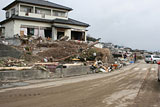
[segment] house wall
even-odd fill
[[[19,11],[19,4],[18,4],[14,6],[5,12],[9,12],[9,17],[11,17],[11,10],[15,8],[15,15],[18,15]]]
[[[43,28],[49,27],[50,29],[52,24],[48,23],[40,22],[29,21],[17,20],[13,20],[15,21],[11,21],[3,25],[4,28],[5,26],[5,37],[8,38],[13,38],[13,35],[18,35],[16,34],[20,35],[20,30],[22,25],[25,26],[29,26],[38,27],[39,29],[45,27]],[[76,31],[85,32],[85,42],[86,40],[86,27],[72,25],[56,24],[57,25],[68,26],[72,28],[73,29],[65,29],[65,34],[63,35],[68,36],[69,36],[69,39],[71,39],[71,33],[72,31]],[[57,28],[53,27],[52,28],[52,38],[53,40],[57,40]]]
[[[23,3],[19,3],[17,4],[11,8],[5,11],[10,13],[9,16],[10,18],[11,16],[11,11],[14,7],[15,9],[15,14],[20,16],[32,17],[37,18],[52,19],[52,20],[57,18],[60,19],[68,19],[68,13],[69,11],[61,9],[52,8],[41,6],[34,5]],[[21,5],[28,6],[32,6],[33,8],[33,13],[29,13],[29,15],[28,16],[24,13],[26,12],[21,12],[20,9]],[[39,14],[35,13],[35,8],[47,9],[51,11],[51,14],[50,12],[51,15],[46,15],[44,16],[43,14]],[[66,17],[53,16],[53,14],[52,14],[54,10],[57,11],[61,11],[66,13],[65,16]]]
[[[14,20],[12,21],[10,21],[2,25],[2,27],[5,27],[5,37],[8,38],[12,38],[14,34]]]
[[[103,44],[99,43],[95,45],[94,46],[98,48],[103,48]]]
[[[14,34],[19,34],[20,36],[20,31],[21,25],[34,26],[41,28],[42,27],[50,27],[51,29],[51,24],[49,23],[37,22],[29,21],[15,20],[14,29]]]
[[[0,38],[2,35],[2,29],[0,27]]]
[[[69,39],[71,39],[71,29],[67,29],[65,32],[65,36],[69,36]]]
[[[14,6],[8,10],[6,11],[9,12],[9,17],[11,17],[11,10],[15,8],[15,15],[18,15],[19,9],[19,8],[18,4]]]
[[[57,40],[57,31],[55,27],[52,27],[52,38],[53,40]]]

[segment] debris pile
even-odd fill
[[[89,66],[91,66],[91,70],[93,70],[93,72],[110,72],[110,71],[115,68],[111,66],[110,59],[112,59],[112,55],[109,49],[105,48],[97,48],[93,46],[96,44],[100,42],[98,40],[94,42],[87,44],[89,43],[78,41],[71,41],[73,40],[66,41],[67,38],[61,38],[60,40],[56,41],[46,39],[29,37],[20,37],[22,44],[21,46],[16,46],[14,47],[22,53],[20,58],[14,58],[10,57],[0,60],[0,70],[24,70],[28,69],[33,70],[40,70],[50,72],[55,72],[56,69],[64,67],[64,64],[79,65],[79,64]]]
[[[29,65],[25,62],[26,61],[22,59],[18,59],[9,57],[7,58],[1,58],[0,61],[0,67],[10,67],[15,66],[20,67],[24,66],[22,67]]]
[[[40,52],[37,53],[38,56],[42,57],[46,58],[44,57],[49,57],[55,59],[53,60],[61,59],[61,58],[69,56],[76,53],[80,52],[80,50],[82,50],[86,48],[87,48],[87,44],[83,43],[79,43],[72,41],[61,41],[57,42],[49,43],[37,44],[37,47],[42,49],[44,48],[48,48],[47,50]]]

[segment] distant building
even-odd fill
[[[103,44],[99,43],[95,45],[94,46],[98,48],[103,48]]]

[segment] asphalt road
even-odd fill
[[[6,89],[0,89],[0,107],[160,107],[160,83],[157,82],[157,64],[146,64],[143,62],[140,63],[134,64],[124,68],[110,73],[102,74],[94,74],[68,78],[62,79],[53,80],[41,81],[37,84],[34,84],[26,86]],[[38,81],[27,81],[33,83]]]

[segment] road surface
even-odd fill
[[[74,77],[54,80],[50,80],[43,82],[39,82],[39,83],[26,86],[6,89],[0,89],[0,107],[160,107],[160,83],[157,82],[157,64],[145,64],[144,62],[140,62],[110,73],[102,74],[94,74]],[[38,81],[27,81],[33,83]]]

